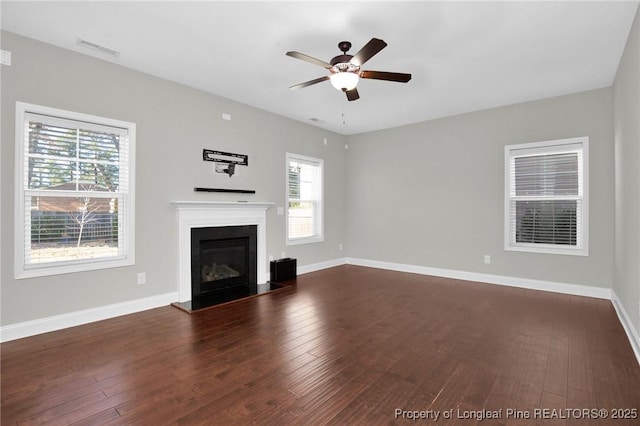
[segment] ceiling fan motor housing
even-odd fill
[[[350,55],[345,54],[343,55],[339,55],[331,59],[330,64],[334,66],[342,63],[346,64],[350,63],[350,62],[353,57],[354,56]]]
[[[335,73],[336,72],[355,72],[359,70],[359,68],[352,64],[350,62],[354,55],[349,55],[346,53],[351,47],[351,43],[347,41],[343,41],[338,44],[339,49],[344,53],[341,55],[339,55],[331,59],[330,63],[332,66],[331,71]]]

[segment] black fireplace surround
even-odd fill
[[[191,228],[191,277],[192,301],[194,302],[200,299],[205,299],[255,293],[257,285],[257,225]]]

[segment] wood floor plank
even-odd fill
[[[105,410],[81,419],[75,422],[71,423],[72,426],[84,426],[101,425],[105,425],[115,420],[120,421],[120,415],[115,408],[109,408]]]
[[[506,417],[507,408],[531,414],[536,410],[640,408],[640,368],[610,301],[346,265],[301,275],[289,289],[191,314],[170,307],[160,308],[1,344],[1,424],[122,425],[174,424],[183,425],[393,424],[409,420],[406,413],[429,410],[454,413],[453,418],[440,418],[437,424],[468,425],[610,425],[611,419],[595,419]],[[502,410],[503,418],[478,420],[483,410]],[[614,425],[638,425],[637,419],[622,419]]]

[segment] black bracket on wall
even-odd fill
[[[234,174],[236,165],[241,165],[248,166],[248,156],[246,155],[226,152],[213,150],[203,149],[203,161],[211,161],[216,163],[214,170],[219,173],[226,173],[230,177]],[[226,168],[223,164],[227,164]]]
[[[206,149],[203,149],[203,161],[208,161],[225,163],[230,164],[248,166],[248,156],[246,155],[226,152]]]

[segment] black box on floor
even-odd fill
[[[280,282],[295,279],[297,276],[297,260],[290,258],[285,258],[277,260],[270,262],[270,271],[271,281]]]

